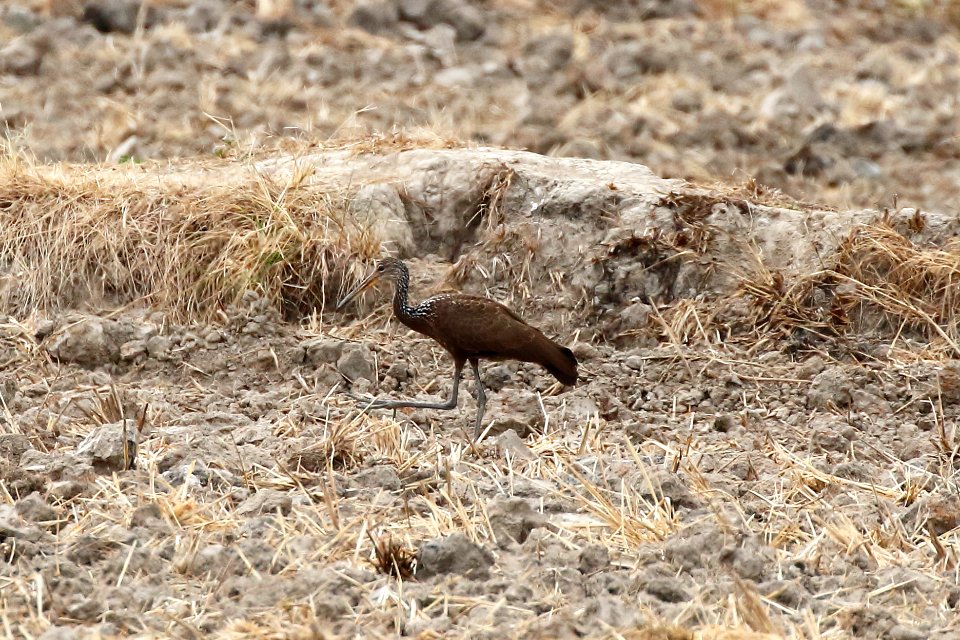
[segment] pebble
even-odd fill
[[[136,425],[130,420],[125,420],[120,422],[102,425],[94,428],[81,442],[77,447],[77,455],[88,461],[98,473],[104,474],[131,469],[136,466],[137,450],[137,433]]]
[[[451,535],[432,539],[423,544],[418,551],[418,561],[417,578],[427,578],[441,574],[457,574],[475,578],[482,578],[487,576],[494,559],[491,553],[462,534]]]

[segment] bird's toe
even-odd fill
[[[347,391],[345,395],[354,400],[360,406],[367,406],[378,401],[374,396],[366,396]]]
[[[356,406],[362,410],[389,408],[393,406],[389,400],[378,399],[372,396],[364,396],[352,393],[348,393],[347,395],[356,401]]]

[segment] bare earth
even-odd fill
[[[872,9],[816,3],[710,3],[390,2],[165,2],[138,13],[133,3],[46,3],[0,3],[0,118],[8,127],[0,175],[0,614],[8,637],[439,638],[958,638],[960,346],[958,217],[957,5],[946,2]],[[341,391],[422,399],[447,397],[453,365],[442,349],[391,320],[387,292],[372,293],[340,314],[330,307],[383,250],[409,260],[415,300],[449,287],[495,297],[573,350],[581,362],[579,385],[563,388],[534,364],[486,363],[486,435],[473,445],[473,382],[467,375],[458,411],[360,411]]]

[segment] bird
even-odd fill
[[[360,293],[382,281],[394,283],[393,314],[402,324],[434,340],[451,355],[454,365],[453,386],[449,398],[442,402],[365,398],[353,395],[365,409],[390,408],[415,408],[447,410],[457,409],[459,385],[465,363],[470,362],[476,381],[477,412],[473,440],[479,438],[486,402],[479,366],[480,359],[497,361],[512,360],[539,364],[564,385],[575,385],[578,378],[578,362],[572,351],[548,338],[538,329],[528,324],[509,308],[489,298],[461,293],[443,293],[432,296],[413,306],[408,302],[409,288],[409,270],[402,260],[390,256],[379,260],[372,272],[338,302],[336,309],[341,310]]]

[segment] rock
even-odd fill
[[[565,67],[572,59],[574,42],[571,34],[566,31],[555,31],[532,38],[524,46],[523,72],[525,76],[545,80],[549,79],[550,75]]]
[[[722,531],[715,527],[710,527],[683,540],[672,542],[664,548],[664,554],[667,559],[688,571],[712,565],[724,543],[725,537]]]
[[[371,382],[376,382],[376,377],[375,368],[371,352],[366,347],[359,345],[350,345],[345,347],[342,354],[338,359],[336,365],[339,372],[351,382],[361,379],[365,379]]]
[[[488,571],[494,560],[492,553],[473,542],[461,534],[453,534],[449,536],[436,538],[423,544],[418,551],[418,561],[417,578],[427,578],[441,574],[457,574],[472,578],[483,578],[488,575]]]
[[[704,98],[703,94],[692,89],[686,89],[682,88],[675,91],[671,98],[671,107],[678,111],[686,113],[694,113],[699,111],[703,108],[704,102]]]
[[[126,361],[133,361],[146,356],[147,352],[147,341],[143,340],[132,340],[124,343],[120,348],[120,359]]]
[[[70,500],[85,493],[88,488],[92,486],[89,482],[78,480],[60,480],[49,484],[47,488],[47,495],[52,498],[64,501]]]
[[[242,569],[244,564],[235,549],[229,548],[219,544],[212,544],[204,547],[196,552],[190,560],[188,567],[189,572],[195,576],[209,574],[218,576],[227,574],[229,569]]]
[[[63,626],[53,625],[45,630],[39,637],[38,640],[75,640],[77,637],[76,627],[72,625]]]
[[[522,498],[512,497],[498,497],[488,504],[487,513],[492,532],[499,546],[506,547],[512,542],[522,544],[533,529],[545,526],[547,521],[543,515],[533,509],[529,502]]]
[[[342,354],[345,343],[341,340],[325,338],[311,338],[301,342],[299,346],[303,349],[305,363],[311,365],[315,366],[323,364],[331,364],[335,365]]]
[[[816,452],[835,452],[842,453],[848,449],[850,443],[848,439],[836,431],[832,430],[818,429],[812,431],[810,438],[811,445],[811,449]]]
[[[643,586],[644,591],[665,602],[677,603],[678,602],[686,602],[690,600],[690,595],[684,587],[682,581],[673,577],[658,577],[647,581]]]
[[[739,423],[735,415],[727,413],[716,415],[714,418],[712,427],[714,431],[722,433],[727,433],[736,427]]]
[[[910,626],[903,624],[897,624],[890,628],[884,637],[890,640],[924,640],[931,637],[930,635],[929,628],[922,628]]]
[[[423,29],[429,29],[439,24],[448,24],[454,28],[457,40],[462,42],[476,40],[482,36],[486,29],[486,22],[482,11],[465,0],[399,0],[399,16]]]
[[[9,73],[22,76],[38,75],[43,60],[50,47],[49,42],[44,38],[23,36],[16,38],[0,50],[0,73]]]
[[[521,393],[514,388],[491,399],[489,394],[487,408],[482,429],[490,429],[488,436],[495,436],[512,429],[520,438],[524,438],[533,433],[542,425],[542,413],[536,398],[533,394]],[[494,423],[491,428],[490,422]]]
[[[149,338],[146,343],[147,351],[150,357],[159,360],[166,360],[172,347],[172,342],[169,337],[156,335]]]
[[[37,321],[34,331],[34,337],[38,340],[43,340],[50,336],[57,328],[57,323],[49,318],[45,318]]]
[[[953,360],[944,364],[934,379],[922,387],[921,391],[922,397],[946,404],[954,404],[960,402],[960,362]]]
[[[97,427],[87,435],[77,448],[77,455],[89,461],[97,473],[106,474],[135,468],[137,451],[137,432],[135,424],[129,420],[123,420],[119,422],[102,425]]]
[[[262,489],[253,494],[238,506],[236,510],[236,515],[252,515],[269,514],[279,512],[283,514],[288,514],[292,506],[292,500],[289,493],[273,489]]]
[[[101,33],[119,32],[125,34],[132,34],[136,28],[138,15],[142,3],[137,0],[99,0],[93,2],[89,2],[85,5],[82,20],[90,24]]]
[[[506,429],[497,439],[497,445],[502,455],[505,456],[509,455],[515,459],[523,461],[528,461],[535,460],[537,457],[513,429]]]
[[[732,566],[737,575],[746,580],[758,581],[763,577],[766,567],[766,562],[762,555],[747,548],[740,548],[733,551]]]
[[[600,352],[598,348],[587,342],[578,342],[571,347],[570,347],[578,361],[592,360],[600,356]]]
[[[32,471],[48,471],[49,463],[52,456],[49,454],[32,448],[23,452],[19,461],[20,466],[25,469]]]
[[[304,16],[316,27],[331,28],[337,26],[337,20],[327,0],[299,0],[297,9],[300,14]]]
[[[391,377],[399,382],[405,381],[410,378],[410,373],[408,365],[402,361],[397,361],[390,365],[385,374],[385,377]]]
[[[960,524],[960,498],[955,494],[948,494],[944,495],[933,495],[925,499],[922,503],[921,512],[926,514],[926,522],[938,536],[954,529]]]
[[[98,595],[88,596],[77,594],[65,607],[66,612],[72,619],[83,622],[95,622],[104,614],[108,606]]]
[[[255,352],[252,356],[250,362],[260,369],[268,369],[277,365],[277,359],[272,349],[267,347],[262,347]]]
[[[697,508],[700,504],[699,500],[693,496],[680,476],[662,468],[658,468],[649,475],[651,482],[641,482],[638,489],[643,497],[653,503],[659,503],[662,498],[667,498],[675,508],[680,506],[688,508]]]
[[[819,72],[807,64],[801,63],[789,73],[782,84],[766,96],[759,108],[759,114],[764,118],[770,120],[782,120],[786,118],[800,116],[810,116],[818,111],[823,105],[823,100],[816,86],[816,79]]]
[[[137,507],[134,511],[130,518],[130,527],[141,527],[149,529],[155,529],[160,528],[166,530],[167,526],[160,508],[156,503],[148,503]]]
[[[73,363],[88,367],[95,367],[118,361],[121,349],[107,328],[107,321],[94,317],[84,317],[76,322],[66,325],[52,340],[46,349],[53,358],[61,362]]]
[[[647,330],[649,326],[649,321],[650,315],[653,309],[650,305],[642,302],[636,302],[626,307],[618,314],[619,324],[619,329],[622,333],[626,331],[637,332]]]
[[[878,395],[862,389],[853,389],[851,393],[851,402],[852,408],[856,411],[861,411],[873,415],[889,415],[892,409],[887,401]]]
[[[846,408],[852,401],[852,394],[853,382],[843,369],[839,367],[831,367],[814,376],[811,386],[807,393],[807,406],[813,408]]]
[[[401,255],[413,254],[416,250],[412,227],[407,220],[404,202],[395,185],[384,183],[372,183],[361,186],[351,200],[347,211],[360,223],[377,229],[385,237],[389,237],[397,252]]]
[[[758,590],[762,595],[790,608],[799,609],[808,605],[810,600],[810,593],[798,581],[776,580],[772,580],[759,585]]]
[[[609,550],[605,545],[599,544],[591,544],[584,547],[579,554],[578,565],[580,572],[584,574],[591,574],[606,569],[610,564],[610,559]]]
[[[852,460],[839,463],[832,468],[831,473],[839,477],[860,482],[868,482],[872,479],[875,472],[873,468],[857,460]]]
[[[796,375],[799,379],[808,380],[813,378],[818,374],[822,372],[826,367],[824,360],[818,355],[811,355],[800,367],[797,371]]]
[[[390,465],[378,465],[371,468],[362,470],[354,476],[354,480],[358,486],[366,488],[379,488],[386,491],[399,491],[402,487],[401,481],[394,467]]]
[[[209,32],[215,29],[224,16],[223,5],[217,0],[192,0],[183,15],[183,20],[187,29],[193,33],[202,33]]]
[[[32,11],[25,7],[11,6],[3,17],[4,24],[21,33],[29,33],[38,27],[42,22],[40,17]]]
[[[16,512],[25,520],[29,522],[41,525],[47,528],[55,528],[59,523],[57,511],[45,502],[38,492],[33,492],[18,501],[16,507]]]
[[[388,0],[358,0],[349,16],[347,21],[350,25],[364,30],[370,33],[379,34],[389,30],[395,26],[399,19],[399,14],[396,4]]]
[[[890,611],[882,607],[870,605],[863,605],[857,608],[844,612],[844,626],[852,637],[863,638],[889,638],[888,632],[898,624],[895,615]]]
[[[605,57],[606,66],[612,75],[619,80],[627,80],[643,74],[661,74],[676,68],[680,61],[679,53],[662,43],[639,39],[631,40],[612,45]]]
[[[19,464],[22,457],[25,452],[33,448],[28,437],[21,434],[0,434],[0,458],[14,464]]]
[[[10,538],[14,538],[20,540],[36,540],[40,535],[40,531],[35,527],[28,524],[17,512],[12,505],[0,505],[0,541]]]

